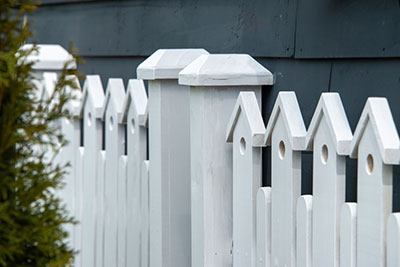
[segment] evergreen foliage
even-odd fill
[[[40,100],[35,97],[37,89],[32,81],[32,64],[24,60],[34,49],[27,51],[19,51],[19,48],[32,36],[26,19],[27,15],[35,10],[36,2],[29,0],[0,0],[0,266],[67,266],[71,263],[74,253],[65,242],[67,235],[64,224],[72,222],[60,200],[54,192],[62,187],[62,178],[66,171],[66,166],[50,164],[54,160],[47,155],[53,155],[66,143],[60,131],[57,127],[57,121],[69,116],[65,110],[65,105],[71,98],[66,88],[77,88],[69,75],[75,75],[74,71],[64,68],[57,83],[52,97],[48,100]]]

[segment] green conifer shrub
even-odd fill
[[[57,121],[68,116],[64,106],[71,97],[65,87],[76,88],[77,86],[69,75],[76,75],[75,71],[64,68],[57,83],[53,96],[50,100],[39,100],[34,97],[37,89],[32,81],[32,64],[24,60],[34,49],[27,51],[18,51],[31,35],[29,25],[26,21],[26,16],[35,10],[36,6],[35,2],[30,0],[0,0],[0,266],[69,266],[75,253],[66,243],[67,234],[63,225],[73,223],[61,201],[54,192],[63,186],[62,178],[67,170],[65,166],[51,164],[53,160],[46,158],[46,152],[56,153],[65,142],[64,138],[57,127]]]

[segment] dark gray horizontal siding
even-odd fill
[[[295,56],[299,58],[334,58],[357,57],[400,57],[400,9],[399,0],[325,0],[298,0],[297,24],[296,39],[296,47]]]
[[[168,1],[162,0],[139,0],[135,1],[114,1],[71,3],[67,5],[46,5],[40,8],[32,17],[36,40],[45,40],[51,43],[59,43],[66,46],[72,41],[83,56],[147,56],[159,48],[185,48],[202,47],[212,52],[221,53],[235,52],[240,53],[249,53],[255,56],[282,57],[293,56],[294,46],[295,7],[291,1],[274,0],[270,1],[258,0],[251,1],[241,0],[225,0],[221,1],[205,0]]]

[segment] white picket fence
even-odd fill
[[[353,267],[400,266],[400,214],[392,213],[392,165],[400,164],[400,142],[387,100],[383,98],[368,98],[353,137],[340,97],[337,93],[322,93],[307,131],[294,92],[280,92],[265,128],[260,110],[262,85],[273,85],[273,75],[248,55],[212,55],[201,49],[157,50],[137,68],[138,79],[130,80],[126,89],[121,79],[109,79],[104,92],[99,75],[87,75],[80,98],[67,106],[77,119],[61,121],[61,127],[70,142],[59,156],[59,160],[71,162],[72,167],[66,179],[66,187],[60,194],[72,214],[80,223],[69,228],[71,245],[78,251],[74,266],[182,267],[191,266],[212,266]],[[357,203],[345,203],[346,160],[348,156],[358,159]],[[313,151],[313,195],[301,195],[301,152],[308,150]],[[271,187],[261,187],[261,153],[264,146],[271,146]],[[50,90],[56,78],[57,65],[46,64],[46,69],[36,66],[43,91]],[[148,80],[148,98],[143,80]],[[43,46],[40,53],[46,54],[48,47]],[[55,55],[54,62],[66,59]]]

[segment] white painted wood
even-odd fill
[[[351,131],[339,94],[335,93],[323,93],[320,99],[310,125],[306,138],[306,146],[314,149],[313,158],[313,228],[312,241],[313,251],[319,251],[313,254],[312,266],[339,267],[339,219],[342,206],[345,201],[345,178],[346,160],[345,156],[349,154],[350,146],[352,135]]]
[[[257,229],[256,233],[257,259],[256,267],[267,267],[271,266],[270,260],[271,250],[271,187],[262,187],[258,190],[257,197],[257,218],[256,225]]]
[[[26,62],[30,63],[34,63],[32,67],[33,70],[58,70],[58,71],[62,70],[66,62],[72,62],[67,67],[71,69],[76,69],[76,63],[72,55],[61,46],[57,45],[40,44],[36,46],[36,51],[32,52],[26,59]],[[26,44],[21,47],[21,50],[26,51],[33,49],[33,44]]]
[[[357,126],[351,148],[353,155],[358,157],[357,211],[357,266],[366,266],[381,267],[386,266],[386,229],[388,217],[392,210],[392,193],[393,175],[392,164],[398,164],[398,159],[400,143],[396,128],[391,114],[389,106],[385,98],[369,98],[364,109],[359,122]]]
[[[400,213],[393,213],[389,216],[388,220],[387,233],[387,267],[399,267],[400,265]]]
[[[271,145],[271,156],[272,160],[271,169],[271,215],[272,219],[271,230],[272,234],[271,245],[271,266],[284,266],[291,267],[295,266],[296,246],[296,204],[301,192],[301,150],[305,150],[305,138],[306,132],[300,109],[294,92],[280,92],[277,99],[267,126],[265,139],[267,144]]]
[[[256,208],[257,192],[261,185],[261,146],[264,146],[263,138],[265,133],[265,127],[257,101],[257,98],[254,92],[240,92],[228,126],[226,138],[228,143],[233,143],[233,219],[233,266],[256,266]]]
[[[82,216],[83,210],[82,212],[83,193],[82,189],[83,183],[83,165],[84,149],[83,147],[79,147],[75,155],[76,159],[74,177],[75,181],[74,182],[74,190],[73,194],[74,202],[74,211],[72,215],[77,222],[80,223],[74,225],[73,235],[74,237],[74,249],[79,252],[75,255],[74,262],[74,266],[79,267],[83,266],[82,263],[82,255],[81,251],[82,245],[82,229],[81,224]]]
[[[104,200],[105,208],[104,216],[105,220],[104,229],[104,267],[109,266],[117,266],[117,258],[118,238],[117,234],[118,214],[118,168],[120,156],[124,153],[125,143],[125,130],[122,124],[118,124],[123,115],[123,101],[125,96],[124,87],[122,79],[109,79],[107,89],[105,100],[103,107],[103,117],[105,121],[105,148],[107,160],[105,162]]]
[[[190,134],[191,169],[192,243],[192,267],[205,266],[232,266],[232,260],[232,189],[232,147],[225,143],[226,126],[238,95],[240,91],[254,91],[259,102],[260,100],[261,84],[271,84],[267,70],[260,71],[259,65],[256,64],[246,56],[238,55],[210,55],[207,60],[197,61],[190,64],[179,74],[179,83],[185,85],[191,85],[190,90]],[[217,81],[221,71],[234,61],[236,64],[236,78],[231,77],[225,81],[223,80]],[[249,81],[249,86],[236,86],[248,83]],[[150,158],[151,166],[154,162]],[[255,67],[249,69],[249,65]]]
[[[192,86],[226,86],[231,85],[235,86],[248,85],[258,85],[262,84],[269,85],[273,84],[273,74],[250,56],[246,54],[209,54],[207,55],[202,55],[180,73],[179,78],[179,83]]]
[[[142,215],[142,194],[143,187],[141,184],[141,174],[142,162],[146,159],[147,153],[147,97],[143,81],[131,79],[128,84],[127,93],[125,97],[123,109],[124,114],[122,123],[127,123],[127,158],[128,162],[127,169],[126,194],[126,210],[127,218],[126,239],[127,253],[126,266],[140,266],[141,258],[141,235],[144,230],[147,234],[148,229],[142,229],[141,225]]]
[[[143,161],[141,171],[142,169],[141,178],[141,230],[140,249],[141,253],[140,257],[141,261],[139,266],[144,267],[149,267],[149,258],[150,254],[149,249],[149,189],[149,161],[145,160],[147,161]]]
[[[137,77],[140,79],[149,80],[172,79],[177,79],[179,72],[194,60],[201,55],[208,54],[207,50],[201,49],[159,49],[138,66],[137,71]]]
[[[98,198],[97,184],[99,179],[100,167],[98,162],[99,158],[98,156],[102,146],[102,140],[103,130],[101,118],[101,113],[104,100],[104,95],[100,77],[96,75],[91,75],[86,77],[83,89],[83,98],[81,108],[81,114],[83,121],[83,141],[85,149],[83,168],[83,184],[84,200],[82,204],[83,213],[81,222],[82,228],[82,266],[95,266],[96,232],[96,213],[99,207],[99,202],[101,198]],[[97,240],[102,237],[99,236]]]
[[[119,164],[118,176],[117,195],[117,201],[118,205],[117,210],[117,239],[118,243],[117,244],[117,266],[122,267],[126,267],[127,251],[127,235],[126,237],[127,229],[127,192],[127,156],[124,155],[120,157]]]
[[[191,258],[191,233],[190,178],[190,135],[189,90],[187,86],[178,85],[177,79],[179,71],[199,56],[207,52],[202,49],[174,49],[170,50],[158,50],[138,67],[137,73],[139,78],[148,79],[149,107],[149,139],[153,140],[149,144],[150,176],[149,180],[150,192],[150,266],[183,267],[190,266]]]
[[[357,220],[357,203],[344,203],[341,210],[340,223],[340,265],[338,266],[345,267],[356,267],[356,250],[357,238],[356,234]]]
[[[351,146],[351,157],[357,158],[359,144],[365,131],[367,125],[371,124],[376,136],[377,145],[383,161],[386,164],[398,164],[400,160],[399,141],[397,130],[393,120],[389,105],[386,98],[369,97],[360,118],[356,129],[354,133],[354,137]]]
[[[296,239],[296,267],[308,267],[315,266],[312,263],[312,251],[319,252],[319,250],[315,250],[312,246],[312,237],[313,233],[312,230],[313,222],[312,218],[313,208],[313,196],[309,195],[303,195],[298,198],[297,204],[297,213],[296,224],[297,228]]]
[[[64,165],[70,162],[70,166],[67,173],[64,177],[64,188],[58,194],[62,200],[69,214],[73,215],[75,210],[75,201],[74,194],[76,186],[75,185],[75,173],[77,161],[77,151],[80,145],[80,129],[79,120],[74,119],[72,120],[66,119],[62,119],[61,124],[61,130],[64,136],[68,143],[60,152],[60,156],[58,158],[57,163]],[[68,242],[71,245],[75,244],[74,234],[74,230],[73,230],[75,226],[69,224],[65,226],[68,233],[69,233]]]
[[[95,266],[104,266],[104,243],[105,227],[104,229],[105,221],[105,199],[104,194],[105,188],[105,172],[106,152],[103,150],[98,153],[98,177],[97,182],[95,186],[96,188],[96,214],[95,247]]]
[[[254,92],[240,92],[228,126],[227,133],[227,143],[233,143],[233,245],[233,266],[256,266],[256,206],[257,192],[261,185],[261,146],[265,146],[263,140],[265,129],[258,103],[256,96]]]

